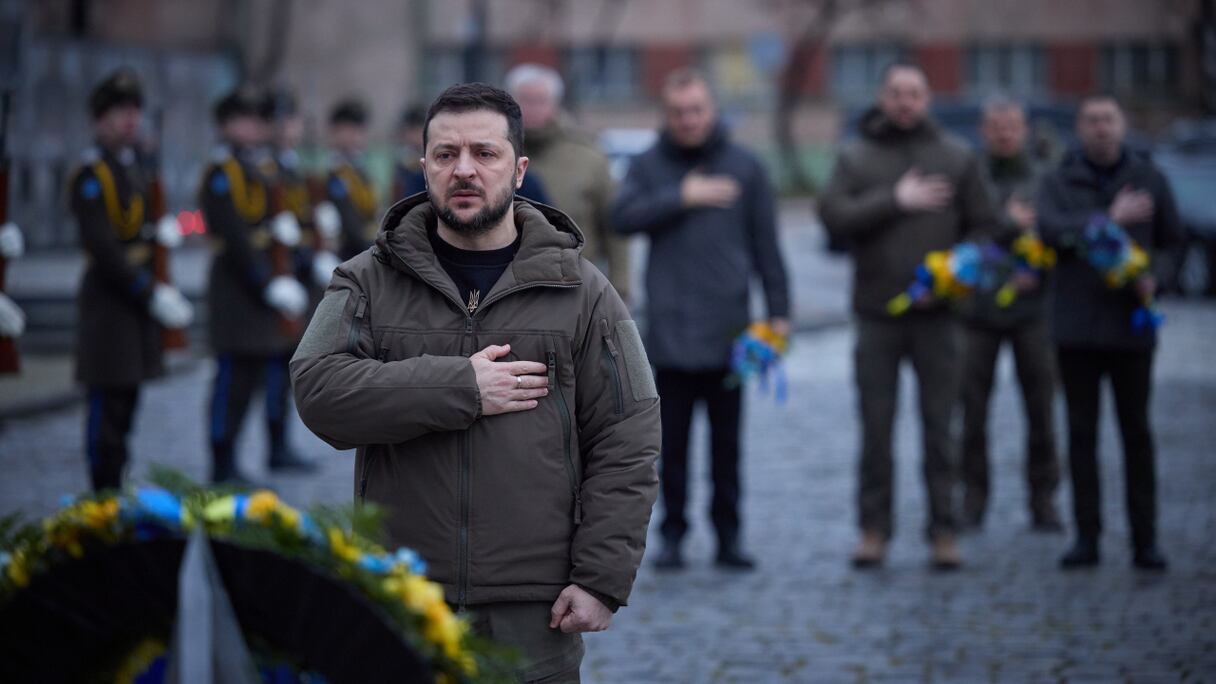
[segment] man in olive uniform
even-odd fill
[[[281,264],[275,249],[299,243],[299,227],[274,214],[273,188],[257,169],[269,138],[270,98],[261,90],[245,87],[221,99],[213,112],[223,142],[204,173],[199,200],[216,250],[210,273],[208,292],[210,341],[216,356],[216,373],[210,407],[210,437],[215,481],[248,480],[236,467],[235,444],[253,392],[260,381],[265,383],[271,469],[308,467],[286,448],[287,362],[301,333],[308,302],[307,292],[294,273],[294,255]]]
[[[576,128],[561,109],[564,86],[561,76],[552,68],[537,64],[520,64],[506,75],[507,89],[521,105],[532,173],[542,177],[554,205],[570,216],[581,229],[586,240],[582,255],[604,271],[625,303],[630,301],[629,241],[613,232],[608,218],[615,189],[608,160],[592,138]],[[521,189],[521,195],[531,196]]]
[[[1060,474],[1055,441],[1053,403],[1055,380],[1044,284],[1033,272],[1015,272],[1011,278],[1018,295],[1008,306],[1000,306],[992,292],[979,292],[962,306],[966,342],[964,348],[962,472],[964,488],[962,524],[975,529],[982,525],[989,498],[988,413],[999,351],[1006,342],[1012,350],[1021,389],[1027,425],[1026,460],[1027,501],[1033,529],[1043,532],[1063,531],[1055,503]],[[982,123],[984,150],[978,169],[998,217],[1000,241],[1010,243],[1023,234],[1035,235],[1037,223],[1033,203],[1042,172],[1028,148],[1025,110],[1018,102],[1001,98],[989,100],[984,107]]]
[[[78,296],[76,378],[87,387],[88,409],[84,440],[93,490],[119,488],[127,458],[127,436],[132,425],[141,383],[163,373],[160,325],[173,328],[186,327],[192,318],[192,307],[174,287],[154,282],[152,259],[156,231],[148,230],[146,184],[133,148],[139,132],[143,100],[140,85],[132,73],[119,70],[96,87],[89,99],[96,144],[87,150],[70,186],[70,208],[76,219],[87,265]]]
[[[344,100],[335,105],[329,116],[329,136],[333,151],[331,169],[326,185],[327,198],[338,210],[341,220],[341,233],[338,254],[342,260],[350,259],[371,245],[379,208],[375,190],[364,168],[364,156],[367,143],[368,110],[360,101]]]

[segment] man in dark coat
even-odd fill
[[[1055,390],[1054,361],[1047,322],[1046,284],[1037,274],[1023,271],[1010,274],[1016,297],[1011,304],[1000,305],[993,291],[976,292],[962,307],[966,339],[964,359],[962,469],[964,489],[963,524],[971,528],[982,525],[989,497],[988,413],[998,354],[1007,342],[1013,354],[1024,404],[1027,429],[1026,452],[1027,501],[1034,530],[1059,532],[1062,528],[1054,499],[1059,480],[1059,465],[1056,451],[1053,406]],[[1007,248],[1021,235],[1035,236],[1034,196],[1042,174],[1027,147],[1026,112],[1018,102],[996,98],[985,105],[981,124],[985,150],[979,169],[994,207],[998,209],[1002,244]]]
[[[961,377],[961,339],[954,315],[944,303],[925,298],[898,319],[888,314],[887,302],[908,288],[927,252],[948,249],[962,240],[989,233],[995,220],[972,153],[965,145],[944,134],[928,116],[930,93],[924,71],[913,65],[895,64],[886,71],[877,104],[861,119],[861,138],[841,150],[830,184],[823,194],[820,211],[826,229],[849,246],[854,260],[853,308],[857,318],[855,369],[863,434],[859,474],[858,504],[861,540],[852,558],[856,567],[871,567],[882,563],[892,531],[892,441],[900,366],[904,359],[910,359],[917,376],[924,454],[923,468],[929,506],[928,529],[933,567],[950,570],[962,563],[957,549],[953,494],[956,478],[950,423]]]
[[[1088,224],[1095,219],[1114,221],[1150,256],[1181,239],[1181,225],[1174,200],[1164,177],[1148,158],[1125,146],[1126,122],[1121,108],[1111,96],[1093,96],[1081,103],[1076,128],[1082,147],[1065,157],[1059,168],[1044,180],[1037,202],[1039,222],[1044,238],[1061,250],[1054,283],[1054,339],[1068,413],[1068,449],[1077,540],[1060,561],[1065,568],[1093,566],[1099,562],[1099,538],[1101,530],[1097,443],[1100,390],[1103,377],[1110,379],[1123,444],[1126,497],[1135,566],[1146,569],[1163,570],[1167,562],[1157,547],[1155,459],[1149,414],[1152,362],[1157,339],[1153,328],[1133,326],[1134,311],[1156,292],[1156,281],[1149,272],[1123,287],[1109,287],[1102,273],[1087,262],[1083,236]]]
[[[662,525],[663,545],[655,564],[670,570],[684,566],[679,546],[689,526],[685,516],[689,430],[695,403],[705,403],[710,423],[713,485],[711,515],[718,537],[717,564],[730,568],[751,569],[755,563],[739,547],[739,431],[743,392],[728,383],[732,342],[750,323],[749,298],[751,279],[757,274],[763,283],[768,316],[777,332],[788,335],[789,291],[777,238],[774,195],[759,159],[729,140],[704,77],[689,70],[670,75],[662,94],[666,125],[657,144],[633,161],[614,202],[611,223],[619,233],[646,233],[651,241],[646,278],[648,322],[646,347],[655,366],[663,422],[661,478],[665,515]]]
[[[309,302],[307,291],[296,277],[291,247],[299,243],[299,226],[273,214],[273,190],[257,168],[266,153],[272,103],[262,90],[244,87],[220,100],[214,113],[223,141],[204,173],[199,200],[216,251],[208,282],[209,336],[216,358],[216,373],[210,407],[210,441],[213,457],[213,480],[249,480],[237,469],[234,447],[252,395],[260,381],[265,383],[267,422],[271,443],[269,463],[272,470],[309,467],[288,450],[286,434],[289,388],[287,363],[303,330],[303,317]]]
[[[147,184],[134,150],[141,118],[142,90],[133,73],[119,70],[94,88],[90,101],[96,144],[87,151],[70,185],[71,210],[76,219],[87,265],[78,296],[76,378],[87,388],[86,450],[93,489],[119,488],[127,458],[127,437],[134,419],[140,384],[163,374],[161,326],[176,328],[188,326],[193,310],[180,292],[168,285],[154,282],[152,258],[156,236],[148,221]]]

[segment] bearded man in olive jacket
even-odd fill
[[[898,319],[888,313],[887,302],[908,288],[926,254],[990,232],[996,220],[972,154],[964,144],[945,135],[928,116],[930,93],[924,72],[914,65],[898,64],[887,69],[876,105],[861,119],[861,138],[843,149],[819,209],[826,229],[849,246],[854,260],[853,307],[857,321],[855,368],[863,435],[859,474],[858,502],[861,540],[851,560],[860,568],[881,564],[893,529],[892,502],[893,485],[892,440],[901,361],[909,358],[916,373],[923,439],[923,467],[929,510],[927,533],[932,543],[931,560],[936,569],[953,569],[961,563],[955,542],[956,524],[952,492],[956,478],[950,423],[960,380],[961,331],[946,304],[926,297]]]
[[[583,241],[578,227],[559,211],[512,197],[527,169],[519,105],[505,92],[480,83],[449,87],[432,105],[427,115],[424,163],[429,190],[400,201],[388,212],[375,246],[340,266],[290,366],[301,416],[310,429],[337,448],[357,447],[355,497],[387,509],[390,542],[416,548],[453,605],[475,612],[474,628],[486,636],[521,650],[528,664],[519,674],[522,681],[577,681],[583,648],[579,633],[607,629],[614,610],[626,602],[644,549],[648,521],[657,490],[656,461],[659,445],[659,408],[654,382],[635,324],[607,279],[578,253]]]

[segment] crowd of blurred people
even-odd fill
[[[1119,226],[1129,244],[1149,255],[1177,240],[1180,228],[1170,191],[1150,161],[1124,144],[1126,124],[1118,101],[1100,94],[1081,101],[1076,124],[1080,145],[1051,168],[1028,149],[1026,111],[1014,99],[992,99],[983,108],[983,150],[972,150],[933,122],[928,81],[918,66],[897,63],[886,70],[874,106],[859,122],[859,138],[844,145],[818,205],[823,225],[854,260],[855,375],[861,429],[856,502],[860,538],[851,560],[859,568],[881,565],[894,529],[892,436],[902,361],[909,360],[917,378],[931,564],[943,570],[962,564],[957,535],[982,526],[989,502],[988,416],[999,350],[1012,348],[1026,416],[1026,502],[1034,530],[1063,531],[1055,499],[1061,476],[1052,403],[1062,385],[1067,411],[1067,451],[1076,539],[1061,563],[1068,568],[1098,563],[1100,526],[1096,444],[1099,399],[1103,378],[1110,379],[1123,443],[1127,503],[1135,565],[1158,570],[1167,564],[1157,545],[1154,449],[1148,414],[1155,331],[1129,323],[1157,286],[1149,270],[1114,285],[1095,264],[1085,238],[1096,217]],[[752,318],[749,290],[760,281],[768,320],[779,336],[790,335],[790,291],[777,236],[776,198],[761,161],[731,139],[706,78],[691,69],[671,73],[662,90],[663,124],[655,146],[635,158],[617,188],[604,154],[563,109],[562,76],[548,67],[526,63],[506,74],[505,87],[521,107],[528,163],[516,196],[563,211],[582,231],[582,255],[605,272],[625,303],[633,301],[627,236],[647,236],[645,343],[662,403],[662,545],[654,561],[664,571],[683,568],[690,428],[694,407],[703,403],[709,419],[713,489],[710,514],[718,538],[717,563],[740,570],[756,566],[741,544],[740,424],[743,392],[728,382],[732,341]],[[330,154],[324,176],[309,174],[299,160],[304,121],[291,93],[243,85],[216,103],[213,114],[219,143],[204,170],[197,194],[214,252],[206,294],[209,348],[216,361],[208,416],[214,480],[248,482],[234,453],[241,425],[259,389],[264,396],[270,470],[312,471],[316,466],[291,448],[289,361],[337,266],[370,249],[385,207],[427,190],[426,109],[408,107],[398,125],[399,156],[388,197],[379,197],[366,165],[369,112],[357,99],[335,103],[326,120]],[[85,446],[94,488],[120,487],[141,384],[163,373],[163,354],[193,319],[192,305],[173,284],[165,255],[182,241],[171,216],[165,213],[154,161],[137,154],[144,94],[133,74],[121,70],[97,86],[89,103],[96,144],[84,153],[69,190],[87,267],[80,287],[76,378],[89,390]],[[985,287],[955,300],[929,288],[914,298],[907,313],[893,314],[888,301],[923,275],[925,255],[971,241],[1008,248],[1027,235],[1059,253],[1054,270],[1017,269],[1005,284],[1013,300],[999,303]],[[0,293],[0,335],[21,335],[21,311]],[[20,231],[0,229],[2,256],[20,256]]]

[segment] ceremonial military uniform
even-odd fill
[[[342,260],[350,259],[365,250],[371,243],[371,238],[377,217],[378,205],[374,188],[358,160],[342,155],[335,155],[335,161],[326,181],[326,197],[338,209],[342,226],[340,238],[339,255]]]
[[[217,151],[203,176],[199,202],[212,238],[215,253],[208,282],[209,336],[216,358],[216,373],[210,407],[210,440],[214,461],[213,478],[218,481],[241,478],[235,466],[234,447],[252,395],[258,383],[264,383],[271,468],[290,456],[285,442],[289,387],[287,364],[302,331],[302,321],[288,318],[269,303],[266,292],[274,277],[282,274],[282,263],[277,269],[272,253],[274,247],[269,225],[273,212],[273,188],[258,169],[259,153],[253,149],[224,146]],[[234,107],[262,114],[262,102],[232,102]],[[294,278],[294,256],[290,256],[292,273]],[[244,93],[230,97],[253,97]]]
[[[70,208],[78,224],[81,245],[86,257],[86,269],[79,289],[75,376],[87,389],[88,406],[85,441],[93,489],[118,488],[128,455],[126,442],[137,404],[140,383],[163,374],[160,328],[148,310],[154,287],[152,264],[153,242],[152,231],[146,229],[146,183],[133,149],[108,150],[99,145],[87,150],[70,183]],[[101,84],[92,96],[95,119],[116,104],[142,104],[139,86],[129,74],[121,73]]]

